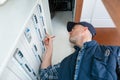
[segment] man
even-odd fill
[[[71,43],[72,43],[76,46],[74,48],[76,49],[74,53],[65,58],[62,62],[57,64],[53,66],[51,66],[52,50],[53,46],[52,41],[53,43],[53,36],[48,35],[46,39],[45,37],[46,52],[43,59],[41,66],[40,74],[41,80],[120,80],[120,47],[118,46],[106,46],[100,45],[94,40],[91,39],[95,36],[96,32],[94,28],[90,23],[84,22],[77,22],[79,23],[72,22],[68,22],[67,25],[67,29],[70,35],[69,39]]]

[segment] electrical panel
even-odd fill
[[[15,49],[12,57],[9,61],[2,75],[2,77],[0,77],[0,80],[40,80],[39,71],[40,66],[42,62],[42,58],[45,51],[44,39],[46,36],[46,31],[47,33],[46,27],[46,23],[45,25],[43,10],[42,6],[40,2],[38,2],[35,6],[32,11],[32,13],[29,18],[26,22],[24,26],[24,29],[22,34],[21,34],[16,46],[15,45]]]

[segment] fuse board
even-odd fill
[[[22,32],[22,34],[20,34],[19,39],[17,42],[16,47],[15,45],[14,50],[12,54],[13,54],[8,63],[6,67],[3,71],[2,75],[0,76],[0,80],[40,80],[39,71],[40,66],[42,62],[42,59],[46,49],[43,41],[46,36],[47,31],[46,27],[46,23],[44,19],[45,17],[44,18],[44,13],[41,0],[37,0],[37,1],[34,7],[33,8],[31,13],[29,17],[25,23],[24,28]]]

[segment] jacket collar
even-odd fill
[[[88,48],[99,44],[94,40],[87,42],[85,42],[83,46],[86,48]]]
[[[88,48],[99,44],[94,40],[88,42],[85,42],[83,45],[84,48]],[[80,47],[76,46],[74,46],[75,50],[77,50],[77,51],[81,49]]]

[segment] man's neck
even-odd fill
[[[79,41],[75,44],[81,48],[82,46],[83,48],[84,43],[92,41],[92,39],[85,39],[81,41]]]

